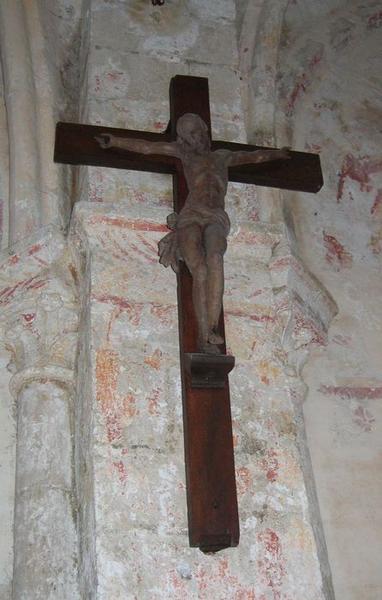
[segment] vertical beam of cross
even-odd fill
[[[191,387],[190,378],[185,365],[185,354],[195,352],[197,347],[197,325],[192,300],[192,277],[182,262],[178,280],[178,302],[181,368],[183,395],[183,412],[188,514],[190,545],[199,547],[206,552],[212,552],[224,548],[237,545],[239,541],[239,525],[235,477],[231,414],[228,378],[225,379],[224,387],[212,389]],[[176,122],[182,114],[189,112],[198,114],[206,123],[211,135],[211,124],[209,103],[208,80],[203,78],[177,76],[171,81],[170,94],[171,133],[174,140],[176,136]],[[187,186],[180,162],[174,180],[174,209],[178,213],[183,206],[188,193]],[[221,315],[219,331],[224,335],[223,315]]]

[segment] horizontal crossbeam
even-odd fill
[[[171,141],[171,135],[167,133],[156,133],[122,129],[108,127],[59,122],[56,129],[56,140],[54,158],[55,162],[78,165],[102,166],[123,169],[172,174],[176,174],[178,159],[163,155],[144,155],[117,149],[102,149],[94,137],[106,133],[121,137],[128,137],[153,141]],[[253,184],[283,189],[316,193],[322,187],[323,181],[319,155],[302,152],[290,151],[290,161],[275,161],[257,164],[236,166],[229,168],[229,180],[233,182]],[[212,141],[212,150],[225,149],[235,151],[254,151],[265,147],[220,141]]]

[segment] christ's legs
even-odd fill
[[[226,233],[223,227],[218,224],[211,224],[205,229],[204,236],[204,245],[206,253],[207,271],[207,291],[208,331],[209,329],[208,338],[209,342],[213,344],[220,344],[225,341],[217,332],[218,323],[222,307],[222,301],[224,289],[224,274],[223,257],[227,246]]]
[[[202,227],[196,224],[192,224],[177,229],[178,243],[181,254],[192,276],[193,282],[192,292],[194,308],[198,325],[198,347],[202,352],[210,350],[208,342],[208,331],[207,290],[207,265],[203,246]]]

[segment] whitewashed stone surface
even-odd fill
[[[278,143],[320,153],[325,182],[323,190],[316,196],[297,194],[291,195],[289,207],[294,217],[298,246],[305,263],[322,282],[337,301],[339,312],[330,330],[329,345],[312,353],[304,371],[304,377],[309,389],[305,410],[308,433],[336,594],[339,599],[358,600],[365,598],[376,600],[382,596],[382,583],[378,557],[382,553],[381,472],[382,407],[381,350],[382,317],[381,310],[381,245],[382,203],[381,120],[382,18],[380,2],[313,2],[300,0],[290,4],[286,13],[280,52],[279,96],[277,117]]]
[[[157,8],[147,0],[37,0],[15,2],[6,0],[0,6],[2,71],[0,114],[0,209],[3,248],[20,240],[1,256],[0,320],[3,333],[18,317],[24,343],[2,347],[0,359],[2,383],[0,469],[0,598],[11,598],[13,493],[15,462],[15,406],[7,390],[24,394],[32,414],[39,413],[46,391],[53,401],[38,426],[43,431],[41,443],[29,436],[30,462],[25,465],[27,476],[39,480],[38,456],[48,458],[58,420],[61,430],[50,464],[71,498],[71,510],[57,500],[42,503],[47,521],[34,519],[32,527],[16,523],[16,543],[37,525],[35,541],[50,535],[43,552],[34,554],[36,577],[19,577],[28,598],[182,598],[256,600],[313,600],[334,597],[320,517],[322,509],[337,599],[378,599],[381,593],[379,516],[380,478],[380,306],[380,113],[380,7],[374,2],[312,1],[167,1]],[[165,218],[172,209],[171,177],[91,167],[74,170],[52,164],[54,121],[62,119],[161,132],[168,123],[168,84],[175,73],[209,77],[214,138],[283,145],[320,152],[327,184],[319,196],[299,195],[230,184],[226,205],[233,225],[226,260],[226,326],[228,347],[238,361],[230,379],[241,530],[240,546],[209,557],[188,547],[177,329],[175,276],[158,265],[155,244],[166,231]],[[42,563],[57,539],[74,548],[56,581],[45,578]],[[58,322],[67,322],[54,300],[58,297],[79,319],[78,352],[76,327],[54,345]],[[308,389],[306,416],[320,501],[318,506],[301,405]],[[42,328],[33,309],[45,293],[50,317]],[[78,202],[72,218],[67,252],[65,233],[72,201]],[[57,514],[57,527],[43,527]],[[328,329],[338,306],[339,313],[328,337]],[[78,554],[79,581],[74,577]],[[70,385],[76,373],[76,393]]]
[[[174,275],[158,268],[156,244],[165,231],[165,216],[171,209],[170,178],[91,168],[84,182],[81,197],[92,201],[77,205],[72,223],[73,247],[79,248],[77,258],[84,294],[84,314],[90,327],[91,352],[84,352],[83,370],[90,374],[91,402],[81,416],[83,427],[91,418],[91,436],[86,435],[81,453],[85,471],[94,473],[84,491],[78,479],[79,496],[83,498],[83,523],[89,537],[87,550],[81,555],[83,594],[98,582],[97,593],[100,598],[184,596],[193,597],[306,597],[307,586],[313,599],[324,597],[319,560],[296,440],[294,394],[296,368],[281,342],[285,324],[274,296],[268,263],[285,230],[256,226],[260,210],[252,190],[231,187],[227,205],[235,224],[227,261],[227,333],[230,350],[237,356],[239,366],[231,377],[239,496],[243,527],[242,541],[238,550],[228,550],[215,557],[205,557],[187,544]],[[210,76],[214,136],[235,140],[245,139],[237,55],[234,5],[226,1],[210,12],[201,1],[177,7],[170,2],[161,11],[138,2],[128,4],[95,2],[90,6],[87,57],[87,88],[82,111],[89,122],[163,131],[168,119],[168,87],[170,77],[178,73]],[[108,31],[126,30],[130,33],[116,49]],[[225,40],[224,48],[213,43],[216,36]],[[187,34],[183,34],[185,14],[188,20]],[[86,449],[86,439],[93,451]]]

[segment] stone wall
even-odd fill
[[[264,196],[247,186],[230,186],[226,205],[233,224],[227,256],[225,309],[229,350],[236,356],[237,366],[230,377],[241,531],[240,547],[208,557],[188,547],[186,514],[175,286],[174,275],[158,266],[156,244],[165,231],[166,216],[172,209],[171,179],[164,176],[91,168],[83,171],[81,198],[74,211],[71,228],[71,247],[78,249],[76,254],[83,306],[79,397],[82,401],[77,419],[79,534],[84,541],[80,556],[80,583],[83,596],[105,598],[219,597],[274,598],[332,598],[330,579],[301,416],[303,389],[298,371],[309,343],[322,344],[336,307],[291,251],[285,225],[264,220],[270,212]],[[222,139],[246,141],[243,101],[243,82],[240,78],[235,6],[229,2],[216,3],[212,9],[203,2],[165,4],[162,8],[139,2],[127,4],[94,2],[88,7],[87,86],[83,93],[83,118],[92,123],[163,132],[168,122],[168,85],[174,74],[209,76],[213,135]]]
[[[3,253],[0,268],[0,323],[5,341],[1,354],[2,410],[1,511],[2,548],[1,598],[11,597],[13,488],[16,476],[13,597],[18,598],[201,598],[269,600],[320,600],[334,597],[320,514],[322,508],[337,598],[377,598],[380,590],[378,565],[363,558],[358,569],[349,537],[355,530],[367,549],[371,509],[377,511],[376,457],[379,450],[377,400],[381,392],[377,369],[379,323],[376,302],[364,291],[369,283],[377,296],[379,197],[375,96],[378,79],[375,52],[381,16],[373,4],[309,3],[221,1],[209,4],[201,0],[171,2],[155,7],[147,0],[33,1],[1,4],[4,101],[0,115],[2,130],[0,188],[3,204]],[[327,185],[318,197],[230,184],[226,203],[232,226],[226,258],[225,308],[227,344],[237,363],[230,377],[241,538],[239,547],[208,556],[188,547],[175,277],[158,264],[156,244],[166,231],[166,215],[172,211],[172,185],[170,177],[83,166],[77,170],[51,162],[55,119],[161,132],[167,127],[169,79],[177,73],[209,77],[213,137],[234,141],[284,145],[321,152]],[[367,94],[349,65],[369,63]],[[302,407],[309,388],[305,414],[320,500],[318,504]],[[328,330],[338,302],[340,311],[328,341]],[[366,510],[362,486],[370,489]],[[74,200],[69,235],[65,232]]]
[[[312,353],[304,371],[304,379],[309,389],[305,410],[307,428],[336,594],[340,600],[380,599],[382,582],[378,562],[382,551],[380,498],[382,490],[380,469],[382,421],[381,336],[381,227],[382,223],[381,100],[381,68],[382,17],[380,2],[311,2],[300,0],[290,4],[286,13],[280,56],[278,141],[297,148],[320,153],[325,181],[324,189],[316,196],[290,194],[287,207],[293,216],[299,251],[305,263],[327,288],[336,300],[340,312],[331,326],[328,346]]]

